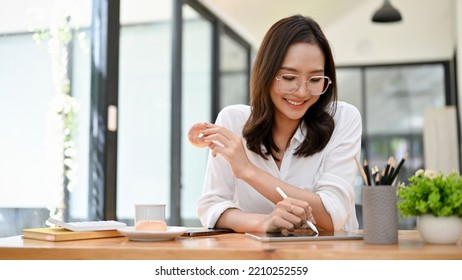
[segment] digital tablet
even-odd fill
[[[302,231],[288,232],[288,231],[269,233],[245,233],[245,235],[249,237],[257,240],[263,242],[277,242],[300,241],[308,241],[331,240],[356,240],[363,239],[363,235],[355,232],[337,231],[329,232],[331,231],[322,231],[318,234],[310,230],[311,231]]]

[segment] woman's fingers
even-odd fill
[[[202,132],[204,141],[209,142],[209,148],[213,151],[214,155],[218,154],[222,154],[227,157],[233,154],[234,149],[239,148],[241,144],[240,138],[227,129],[223,127],[212,125],[207,129]]]
[[[304,210],[301,208],[284,200],[279,202],[278,202],[277,206],[275,210],[277,215],[289,223],[290,223],[290,226],[283,227],[290,230],[301,227],[304,220],[303,215],[304,217]]]
[[[294,225],[291,222],[284,218],[280,216],[274,216],[272,220],[271,225],[270,231],[285,229],[292,231],[296,229]]]
[[[292,203],[300,208],[298,215],[306,220],[304,221],[308,220],[314,223],[316,223],[314,217],[312,213],[312,209],[308,202],[296,199],[294,199],[293,198]]]
[[[209,143],[208,147],[212,152],[212,156],[216,157],[217,155],[221,155],[228,163],[231,169],[231,171],[236,178],[240,178],[244,177],[249,170],[250,162],[245,151],[243,141],[241,136],[235,134],[229,130],[225,128],[220,126],[212,125],[211,127],[206,129],[203,131],[204,137],[204,141]]]
[[[283,219],[290,223],[290,227],[285,227],[286,229],[291,230],[298,228],[302,228],[306,227],[307,220],[314,222],[314,218],[312,214],[312,210],[308,202],[296,199],[291,198],[287,198],[277,203],[276,207],[278,210],[278,215]]]

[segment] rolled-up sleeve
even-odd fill
[[[234,198],[234,179],[225,160],[221,157],[213,157],[209,154],[209,159],[207,164],[207,168],[203,190],[203,194],[198,203],[198,215],[204,227],[213,228],[222,213],[229,208],[239,208]]]
[[[361,145],[362,123],[359,111],[354,107],[350,105],[344,105],[338,108],[337,114],[334,119],[336,120],[336,126],[330,143],[326,146],[325,153],[316,185],[316,192],[320,197],[327,211],[331,216],[335,230],[356,230],[358,226],[356,216],[353,220],[351,215],[355,214],[354,203],[355,205],[355,197],[354,184],[357,172],[357,167],[353,157],[359,157],[360,153]]]
[[[236,178],[234,177],[228,164],[224,158],[220,156],[213,157],[211,151],[209,153],[203,189],[203,194],[198,203],[198,216],[201,222],[204,227],[213,228],[221,215],[224,211],[230,208],[237,208],[242,210],[239,206],[236,196]],[[217,117],[215,124],[223,126],[229,129],[240,136],[242,132],[242,127],[249,113],[243,106],[229,106],[222,110]]]

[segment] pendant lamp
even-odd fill
[[[400,12],[392,6],[389,0],[384,0],[383,6],[373,14],[372,20],[373,22],[382,23],[400,22],[402,19]]]

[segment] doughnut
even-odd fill
[[[197,123],[192,126],[189,131],[188,136],[189,142],[194,146],[200,148],[206,147],[210,144],[209,143],[200,138],[203,136],[202,131],[208,128],[206,126],[204,123]]]
[[[159,220],[144,220],[142,221],[138,221],[135,225],[135,230],[138,231],[152,232],[153,231],[167,231],[167,225],[165,221]]]

